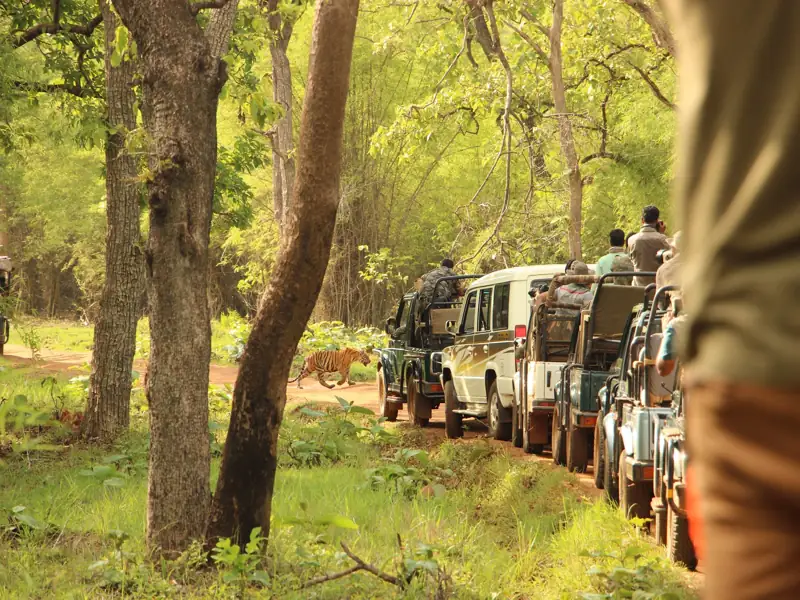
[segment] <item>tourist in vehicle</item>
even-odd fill
[[[642,226],[639,232],[632,236],[628,242],[629,246],[628,251],[636,271],[655,272],[659,266],[657,255],[658,251],[670,248],[666,235],[662,232],[666,229],[662,221],[660,221],[660,211],[656,206],[650,205],[644,208],[642,212]],[[640,286],[645,286],[653,280],[636,276],[634,283]]]
[[[579,306],[586,308],[590,305],[593,298],[593,293],[588,284],[578,283],[571,283],[565,285],[559,286],[555,293],[556,302],[560,304],[567,304]],[[590,275],[589,267],[581,261],[575,260],[570,266],[567,275]],[[577,309],[570,309],[560,308],[555,312],[559,316],[575,316],[579,313]]]
[[[456,276],[454,269],[454,263],[451,259],[447,258],[441,261],[440,266],[422,276],[421,280],[420,298],[429,302],[448,302],[453,300],[460,295],[460,290],[456,280],[447,281],[437,287],[436,285],[442,278]],[[434,298],[434,291],[436,295]]]
[[[451,259],[447,258],[441,261],[440,266],[422,276],[419,280],[419,300],[416,313],[417,319],[422,319],[424,312],[432,302],[438,302],[444,303],[453,301],[464,293],[456,280],[445,281],[440,285],[436,285],[442,278],[456,276],[454,269],[454,263]]]
[[[600,276],[611,272],[614,259],[618,256],[625,256],[627,259],[627,254],[623,246],[625,241],[625,233],[620,229],[613,229],[609,235],[610,247],[607,254],[601,257],[597,262],[595,270],[596,274]]]
[[[800,239],[800,199],[797,180],[800,135],[800,1],[786,0],[753,3],[736,0],[663,0],[677,39],[689,42],[679,47],[680,95],[677,104],[681,113],[675,193],[683,228],[683,277],[687,312],[686,381],[691,395],[687,439],[695,466],[704,532],[704,597],[708,600],[787,600],[800,598],[800,484],[800,322],[797,318],[799,281],[798,246]]]
[[[682,233],[678,230],[673,237],[667,240],[670,248],[669,252],[665,254],[666,261],[659,266],[656,272],[656,284],[657,288],[669,285],[680,287],[681,283],[680,277],[681,261],[680,249]]]

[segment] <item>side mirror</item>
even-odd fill
[[[385,330],[385,332],[389,335],[391,335],[395,331],[396,325],[395,317],[390,317],[386,319]]]
[[[455,335],[458,333],[456,325],[456,322],[453,320],[448,320],[445,324],[445,330],[449,333],[453,335]]]

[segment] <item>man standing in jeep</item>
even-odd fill
[[[642,226],[639,232],[629,239],[629,253],[636,271],[655,272],[659,266],[657,256],[658,251],[670,247],[666,237],[663,232],[664,227],[663,222],[659,220],[660,212],[656,206],[649,205],[644,208],[642,214]],[[645,286],[652,281],[645,278],[635,277],[634,284],[640,286]]]
[[[437,287],[436,285],[442,278],[456,276],[454,269],[454,262],[450,259],[443,259],[439,267],[429,272],[422,276],[422,282],[420,292],[420,305],[425,306],[432,302],[449,302],[456,298],[460,293],[460,289],[457,284],[457,280],[450,280]],[[436,295],[434,298],[434,291]]]

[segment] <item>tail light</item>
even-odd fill
[[[522,338],[526,337],[526,326],[524,325],[516,325],[514,329],[514,337],[517,338]]]

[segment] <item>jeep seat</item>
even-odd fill
[[[456,306],[457,307],[445,308],[431,308],[429,312],[430,314],[431,334],[436,335],[445,335],[449,333],[446,330],[446,321],[454,321],[458,319],[460,312],[460,308]]]

